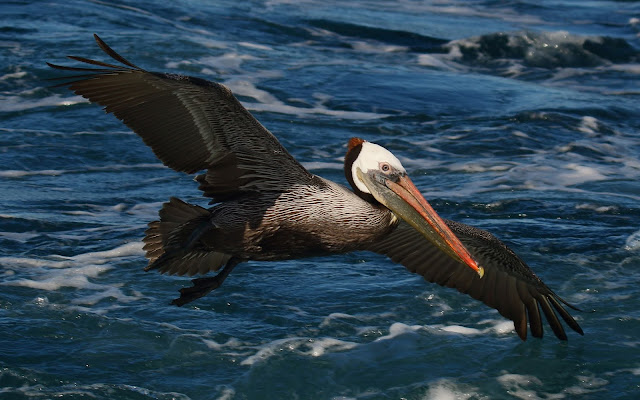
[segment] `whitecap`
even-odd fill
[[[466,335],[477,335],[482,334],[482,331],[476,328],[471,328],[458,325],[450,325],[446,326],[442,326],[442,331]]]
[[[56,291],[64,287],[80,290],[90,290],[96,292],[70,300],[72,304],[92,306],[104,299],[112,298],[125,303],[137,300],[143,297],[141,293],[133,292],[129,296],[120,289],[120,285],[94,283],[92,280],[114,268],[107,263],[113,259],[132,256],[139,256],[143,254],[142,243],[134,242],[125,244],[109,250],[79,254],[71,257],[55,255],[45,258],[9,257],[0,257],[0,264],[7,270],[15,271],[11,278],[3,281],[0,285],[24,287],[47,291]],[[102,312],[99,310],[90,310],[85,311]]]
[[[250,366],[258,362],[263,361],[276,355],[281,352],[286,351],[313,357],[319,357],[329,351],[342,351],[351,349],[357,347],[357,343],[327,337],[323,338],[314,338],[292,337],[272,341],[256,347],[258,351],[254,354],[244,359],[240,364]]]
[[[547,392],[543,390],[545,386],[541,379],[531,375],[525,375],[505,373],[496,379],[512,396],[522,399],[556,399],[565,398],[566,394],[575,395],[583,395],[595,392],[601,391],[601,388],[610,382],[600,377],[579,375],[575,377],[578,383],[561,389],[558,393]]]
[[[331,313],[331,314],[323,319],[319,326],[323,327],[327,326],[331,324],[333,320],[338,319],[356,319],[356,317],[352,315],[344,313]]]
[[[383,312],[378,314],[362,314],[354,315],[343,313],[332,313],[323,319],[319,326],[320,328],[325,327],[333,324],[335,320],[355,320],[359,322],[364,322],[371,321],[376,319],[385,318],[389,318],[393,316],[393,313],[389,312]]]
[[[626,240],[625,245],[625,250],[630,251],[636,251],[640,250],[640,230],[639,230],[630,235]]]
[[[220,387],[221,392],[219,398],[218,396],[217,400],[230,400],[234,398],[236,393],[234,389],[229,387]]]
[[[129,303],[140,299],[144,296],[138,292],[134,292],[133,295],[125,295],[118,286],[105,287],[105,285],[96,286],[100,291],[90,295],[85,296],[72,300],[73,305],[74,304],[92,306],[105,299],[113,298],[120,303]]]
[[[250,55],[229,52],[218,56],[208,56],[200,59],[198,63],[209,67],[214,68],[214,70],[222,71],[226,72],[232,70],[239,71],[242,63],[247,60],[252,60],[256,58]]]
[[[441,379],[434,383],[429,385],[429,389],[423,397],[424,400],[465,400],[476,396],[477,389],[459,385],[452,381],[447,379]]]
[[[384,53],[405,52],[409,49],[405,46],[391,45],[379,43],[372,42],[358,41],[352,41],[350,44],[354,50],[359,52],[366,53]]]
[[[306,354],[314,357],[318,357],[324,355],[328,350],[335,351],[342,351],[351,349],[359,345],[353,342],[344,341],[339,339],[331,338],[322,338],[320,339],[316,339],[310,340],[309,346],[310,350],[305,353]]]
[[[278,352],[285,350],[283,349],[293,350],[299,347],[303,338],[284,338],[286,339],[281,339],[270,342],[258,347],[258,351],[253,355],[244,359],[241,363],[241,365],[246,365],[250,366],[260,361],[262,361],[273,356]]]
[[[580,210],[584,209],[585,210],[591,210],[600,213],[607,213],[614,212],[618,210],[618,207],[614,206],[602,206],[594,204],[586,203],[582,203],[575,206],[576,209]]]
[[[51,169],[47,170],[37,170],[33,171],[23,170],[6,170],[0,171],[0,177],[11,178],[19,178],[27,176],[34,176],[38,175],[51,176],[58,176],[68,172],[69,171],[63,170],[54,170]]]
[[[82,267],[69,267],[65,268],[60,271],[49,271],[40,276],[36,279],[21,278],[1,283],[0,284],[14,286],[19,286],[50,291],[56,291],[63,287],[70,287],[78,289],[102,289],[103,285],[92,284],[88,278],[94,278],[112,268],[105,266],[90,265]]]
[[[266,45],[259,44],[248,42],[239,42],[238,45],[241,46],[253,49],[268,51],[273,51],[273,48]]]
[[[242,103],[248,110],[255,111],[272,112],[299,116],[318,115],[324,115],[333,116],[345,119],[356,119],[360,120],[377,119],[388,117],[388,114],[383,114],[368,112],[336,110],[329,109],[321,105],[325,97],[317,94],[313,96],[319,98],[320,104],[310,107],[298,107],[286,104],[268,92],[257,88],[253,83],[247,80],[231,80],[224,83],[234,94],[238,96],[250,97],[258,101],[258,103],[242,101]]]
[[[20,72],[9,73],[2,76],[0,76],[0,81],[2,81],[12,79],[18,79],[23,77],[26,76],[27,73],[23,71],[18,71]]]
[[[434,68],[447,71],[454,71],[458,69],[451,65],[446,62],[437,56],[432,54],[420,54],[417,59],[417,63],[422,66]]]
[[[5,239],[14,241],[24,243],[35,237],[39,236],[39,233],[32,231],[27,232],[0,232],[0,237]]]
[[[605,379],[593,376],[579,375],[575,377],[578,379],[579,383],[566,388],[561,392],[566,393],[573,395],[582,395],[594,392],[595,391],[599,391],[599,388],[608,384],[609,382]]]
[[[0,112],[15,112],[28,110],[41,107],[60,106],[66,106],[84,103],[89,101],[79,96],[63,98],[60,94],[53,94],[55,95],[35,100],[28,100],[20,96],[0,96]]]
[[[588,182],[605,180],[606,176],[601,173],[597,168],[587,166],[574,163],[567,163],[563,172],[558,173],[554,177],[557,182],[565,186],[570,186],[582,184]]]
[[[598,132],[600,128],[600,124],[598,120],[594,117],[588,116],[582,116],[580,124],[577,129],[581,132],[586,133],[590,135],[594,135]]]
[[[532,385],[542,386],[540,379],[532,375],[524,375],[507,373],[497,377],[497,381],[501,384],[508,393],[515,397],[522,399],[540,399],[541,397],[533,390],[525,388]]]
[[[211,339],[206,339],[202,338],[203,343],[210,349],[218,351],[229,348],[234,349],[238,349],[243,344],[237,339],[232,337],[228,339],[225,343],[219,343]]]
[[[480,328],[468,327],[456,324],[448,325],[438,324],[425,326],[429,329],[437,333],[448,333],[460,335],[466,335],[470,336],[491,334],[504,335],[510,334],[515,330],[512,322],[508,320],[499,319],[487,319],[478,322],[477,325],[481,326],[484,325],[490,325],[484,328]]]
[[[287,105],[283,103],[277,104],[255,103],[249,103],[243,102],[246,108],[253,111],[270,112],[300,116],[317,115],[322,115],[335,117],[350,120],[368,120],[385,118],[390,116],[390,114],[385,114],[370,112],[335,110],[319,106],[306,108]]]
[[[391,325],[389,329],[389,335],[382,336],[376,339],[376,343],[377,342],[394,339],[399,336],[411,333],[414,333],[419,330],[424,329],[423,325],[408,325],[400,322],[396,322]]]

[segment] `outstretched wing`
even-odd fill
[[[401,223],[396,230],[382,240],[371,244],[368,250],[386,255],[412,272],[422,275],[425,279],[443,286],[454,288],[498,310],[500,314],[514,322],[515,329],[522,341],[527,339],[527,320],[534,337],[543,337],[543,324],[540,311],[544,314],[555,335],[562,340],[568,339],[556,312],[560,315],[567,325],[582,335],[583,331],[578,324],[562,305],[574,308],[549,289],[513,251],[488,232],[454,221],[445,222],[470,252],[474,258],[485,270],[484,277],[480,278],[474,271],[445,254],[406,223]]]
[[[249,113],[225,86],[198,78],[173,74],[149,72],[134,65],[115,52],[95,34],[99,48],[122,65],[116,65],[74,56],[68,56],[73,60],[92,65],[98,68],[60,66],[48,63],[50,67],[63,70],[80,72],[82,74],[53,79],[64,79],[69,80],[58,86],[67,86],[77,94],[103,106],[107,113],[112,113],[140,136],[164,164],[177,171],[192,173],[203,170],[208,170],[196,178],[205,195],[219,201],[247,191],[282,191],[292,184],[307,182],[312,176],[284,148],[273,135]]]

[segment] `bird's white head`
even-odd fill
[[[390,152],[382,147],[359,138],[352,138],[349,142],[344,168],[346,177],[357,195],[370,203],[383,205],[396,215],[408,223],[444,252],[454,259],[468,266],[477,272],[481,278],[485,272],[477,263],[466,248],[422,195],[407,175],[406,171],[398,159]]]
[[[387,175],[394,174],[406,174],[406,171],[399,160],[388,150],[377,144],[365,141],[359,138],[352,138],[349,143],[347,156],[345,159],[345,173],[352,187],[356,188],[363,193],[368,194],[372,194],[361,178],[357,174],[358,169],[362,172],[366,173],[374,171]]]

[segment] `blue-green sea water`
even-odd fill
[[[454,1],[278,1],[128,1],[117,0],[7,1],[0,5],[0,399],[638,399],[640,395],[640,5],[638,1]],[[146,69],[193,75],[226,84],[310,171],[345,184],[341,163],[349,137],[359,136],[387,147],[400,158],[415,182],[440,215],[491,231],[511,246],[552,289],[585,312],[574,312],[586,335],[569,332],[569,342],[559,342],[547,328],[544,338],[520,342],[510,323],[493,310],[453,290],[432,285],[381,256],[365,253],[273,263],[249,262],[238,267],[218,291],[181,309],[168,304],[190,280],[145,272],[141,238],[163,202],[173,195],[205,206],[192,178],[163,167],[141,140],[115,118],[46,79],[61,75],[45,66],[45,61],[73,65],[67,54],[107,60],[92,39],[94,32],[129,60]]]

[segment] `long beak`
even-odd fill
[[[408,176],[404,175],[396,182],[381,176],[371,177],[358,169],[358,175],[371,191],[376,199],[420,232],[429,240],[452,258],[472,268],[482,278],[484,274],[484,270],[473,258],[470,253],[426,200],[415,186]]]

